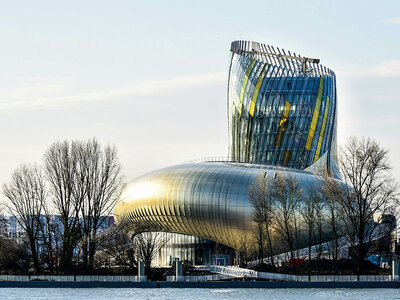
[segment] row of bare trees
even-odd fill
[[[296,251],[301,248],[308,247],[308,259],[311,260],[312,246],[317,245],[318,250],[315,254],[320,259],[323,250],[328,250],[333,262],[337,261],[340,249],[343,244],[343,237],[351,244],[352,254],[357,270],[361,272],[372,240],[377,237],[375,229],[387,214],[396,215],[396,206],[398,202],[398,190],[397,185],[390,172],[391,168],[388,159],[388,152],[381,147],[377,142],[366,138],[358,139],[353,137],[348,140],[345,146],[341,148],[338,160],[343,181],[336,180],[329,174],[320,174],[320,181],[314,186],[301,186],[299,182],[295,177],[282,175],[278,172],[273,180],[266,178],[264,174],[260,174],[255,183],[249,188],[248,197],[252,206],[254,233],[254,240],[256,244],[259,258],[268,257],[274,266],[273,255],[282,252],[288,252],[292,260],[298,256]],[[321,245],[327,241],[328,249],[323,249]]]
[[[68,272],[72,271],[74,251],[77,247],[81,249],[83,260],[83,269],[89,271],[93,268],[95,254],[97,247],[97,236],[99,229],[107,219],[103,217],[110,215],[124,187],[124,178],[121,172],[122,167],[118,159],[116,147],[110,146],[102,147],[95,138],[87,141],[57,142],[51,145],[44,154],[43,166],[23,164],[12,173],[10,181],[3,185],[3,193],[8,201],[6,205],[8,214],[14,217],[25,234],[35,270],[39,274],[43,269],[43,260],[40,256],[47,256],[50,272],[55,266],[54,256],[58,266],[60,272]]]

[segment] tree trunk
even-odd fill
[[[38,256],[38,254],[36,248],[36,242],[34,237],[30,237],[29,239],[32,256],[33,262],[34,263],[34,267],[36,274],[40,274],[41,270],[39,261]]]
[[[267,231],[267,236],[269,251],[269,256],[273,267],[275,267],[273,256],[273,252],[272,241],[271,235],[268,228],[267,227],[266,233]]]
[[[87,240],[86,236],[83,240],[82,249],[82,253],[83,269],[86,274],[88,271],[88,249]]]
[[[96,251],[96,241],[92,239],[89,243],[89,267],[92,271],[94,268],[94,258]]]
[[[72,233],[68,233],[70,234],[64,234],[63,238],[63,242],[61,251],[60,264],[60,268],[64,273],[68,273],[72,271],[72,266],[73,248],[71,238]]]
[[[262,228],[259,228],[259,254],[258,252],[259,258],[259,267],[258,265],[259,270],[262,270],[263,256],[263,251],[264,253],[263,246],[263,235]]]
[[[308,231],[309,235],[309,250],[308,248],[309,254],[308,252],[309,256],[309,260],[311,264],[311,256],[312,240],[312,231],[310,230]]]

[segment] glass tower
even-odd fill
[[[319,60],[302,57],[274,47],[253,42],[241,41],[236,41],[231,44],[232,51],[228,88],[228,115],[229,119],[230,157],[234,161],[284,166],[300,169],[305,169],[314,164],[313,169],[317,166],[339,177],[335,161],[336,145],[336,128],[335,123],[337,107],[335,77],[334,72],[318,64]]]

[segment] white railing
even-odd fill
[[[257,278],[257,271],[252,270],[248,269],[234,267],[218,266],[214,265],[210,266],[210,271],[216,273],[218,273],[226,275],[233,277],[245,278],[246,277],[253,278]]]
[[[81,281],[100,282],[132,282],[139,281],[139,280],[138,276],[115,276],[97,275],[77,275],[76,277],[76,281]]]
[[[350,282],[354,281],[367,282],[398,281],[400,281],[400,276],[384,275],[317,275],[307,276],[286,274],[265,272],[260,272],[248,269],[234,267],[222,266],[210,266],[210,271],[213,272],[240,278],[255,278],[271,280],[288,281],[298,281],[303,282],[307,281],[316,282]]]
[[[272,280],[291,281],[297,281],[297,277],[295,275],[264,272],[260,272],[253,270],[241,268],[234,267],[216,266],[210,266],[210,271],[227,275],[234,277],[245,278],[256,278]]]
[[[173,281],[177,281],[194,282],[201,282],[212,281],[223,280],[232,278],[233,277],[228,275],[222,274],[213,274],[209,275],[204,275],[184,276],[167,276],[165,280],[169,282]]]
[[[135,282],[139,281],[138,276],[129,276],[123,275],[119,276],[95,275],[75,275],[77,276],[71,275],[0,275],[0,281],[48,281],[67,282],[71,282],[75,281],[80,282]]]

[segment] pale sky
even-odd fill
[[[0,184],[7,182],[12,171],[22,163],[40,163],[47,146],[58,140],[86,139],[96,137],[102,144],[111,143],[116,145],[128,182],[146,172],[195,158],[213,156],[228,156],[228,134],[226,104],[226,94],[231,41],[240,39],[257,41],[289,50],[305,56],[319,58],[322,64],[332,69],[337,74],[337,91],[339,107],[338,128],[339,143],[343,143],[350,135],[373,137],[389,150],[396,177],[400,179],[400,1],[195,1],[62,1],[0,1]]]

